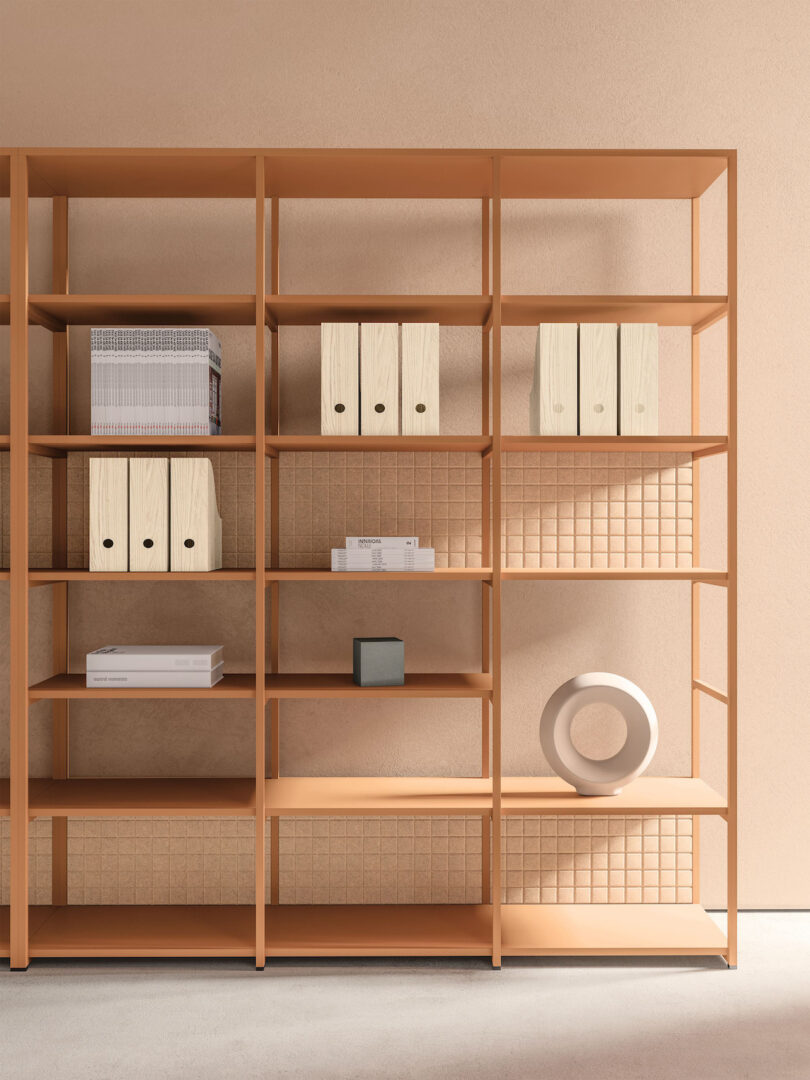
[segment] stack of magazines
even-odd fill
[[[108,688],[211,688],[223,678],[224,664],[224,646],[119,646],[114,645],[100,648],[86,655],[86,686]]]
[[[435,568],[435,548],[420,548],[418,537],[355,536],[346,538],[346,548],[332,548],[331,559],[331,570],[339,572],[361,572],[368,571],[391,572],[432,572]]]
[[[221,381],[222,345],[210,330],[202,328],[165,329],[93,328],[91,332],[91,435],[173,435],[180,436],[221,434]]]

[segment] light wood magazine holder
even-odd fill
[[[23,970],[34,956],[241,956],[254,958],[257,968],[279,956],[483,956],[499,967],[503,955],[717,955],[737,965],[737,535],[737,389],[736,151],[117,149],[0,149],[0,194],[11,197],[10,295],[0,296],[0,322],[10,323],[10,435],[0,439],[10,458],[10,593],[10,779],[0,781],[0,814],[11,816],[10,906],[1,910],[0,952]],[[432,574],[391,574],[384,580],[481,581],[481,651],[479,673],[407,675],[404,687],[359,688],[348,675],[279,673],[279,582],[370,581],[371,574],[279,568],[279,464],[281,452],[346,450],[459,451],[481,455],[483,568],[438,569]],[[502,593],[517,581],[671,580],[688,583],[692,594],[691,776],[638,778],[615,798],[578,798],[558,779],[501,777]],[[506,569],[501,553],[502,467],[511,452],[649,450],[692,454],[696,489],[701,457],[721,453],[727,461],[727,563],[725,568]],[[68,452],[145,451],[238,450],[255,454],[255,552],[272,554],[267,568],[127,575],[66,568]],[[279,421],[279,326],[315,326],[323,321],[428,322],[481,328],[481,431],[453,437],[280,435]],[[536,437],[501,435],[501,328],[553,322],[647,322],[692,328],[691,431],[680,436]],[[69,328],[74,325],[238,325],[255,327],[255,427],[254,434],[188,437],[93,437],[68,430]],[[503,817],[510,815],[693,815],[696,844],[699,815],[717,815],[727,824],[728,927],[724,934],[699,903],[697,872],[692,904],[502,904],[501,837]],[[255,675],[227,675],[213,690],[86,689],[83,675],[68,673],[68,583],[128,580],[251,580],[255,586]],[[475,199],[481,212],[481,295],[286,295],[279,292],[279,199],[340,198]],[[295,906],[278,903],[278,824],[280,815],[480,815],[483,822],[483,903],[470,905]],[[503,295],[501,281],[502,199],[690,199],[692,277],[690,295],[636,296]],[[71,198],[239,198],[255,204],[255,292],[245,295],[73,295],[68,292],[68,211]],[[255,819],[255,906],[83,906],[67,904],[67,819],[94,815],[237,815]],[[295,778],[279,776],[279,702],[291,698],[471,698],[481,701],[481,777],[466,778]],[[255,779],[70,779],[68,764],[69,708],[73,698],[241,698],[255,702]],[[699,294],[700,196],[725,173],[727,185],[727,296]],[[727,324],[727,435],[708,436],[700,432],[700,334],[722,318]],[[29,454],[53,459],[53,569],[29,569]],[[699,669],[700,590],[707,585],[725,590],[727,609],[727,683],[722,691],[702,681]],[[29,434],[29,325],[46,327],[52,334],[54,405],[51,435]],[[727,707],[727,795],[716,793],[700,777],[700,707],[705,694]],[[29,198],[52,200],[54,282],[47,296],[28,293]],[[42,586],[52,590],[53,678],[29,684],[29,590]],[[28,906],[29,821],[52,816],[52,906]],[[53,702],[53,779],[29,779],[28,706],[43,699]],[[270,889],[265,889],[266,834],[271,836]],[[694,562],[698,563],[698,499],[695,491]],[[266,469],[270,475],[270,507],[265,506]]]

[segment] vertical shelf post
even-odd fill
[[[731,968],[737,965],[738,850],[737,777],[737,607],[738,603],[737,564],[737,484],[738,480],[737,411],[737,152],[729,151],[727,175],[727,280],[728,302],[727,329],[727,409],[728,413],[727,550],[727,754],[728,846],[727,861],[728,963]]]
[[[264,554],[265,550],[265,179],[263,154],[256,157],[256,213],[255,348],[255,535],[254,539],[255,593],[255,758],[256,784],[255,811],[255,925],[256,968],[264,969],[266,952],[265,913],[265,772],[266,750],[265,659],[266,637]]]
[[[492,450],[491,458],[492,480],[492,720],[492,841],[493,967],[500,967],[501,961],[501,763],[501,597],[502,574],[501,499],[502,474],[501,448],[501,244],[501,159],[496,155],[492,160]]]
[[[53,432],[59,434],[69,434],[69,329],[52,333],[53,397],[52,414]],[[52,202],[52,290],[54,294],[67,294],[69,290],[69,205],[67,196],[54,196]],[[52,461],[52,565],[67,566],[67,454]],[[69,637],[68,582],[55,582],[52,587],[52,636],[53,667],[55,672],[67,672]],[[69,775],[69,700],[54,700],[52,707],[52,774],[54,779],[67,779]],[[68,821],[66,817],[52,818],[52,905],[67,905],[67,843]]]
[[[484,567],[491,566],[490,470],[491,466],[490,455],[483,455],[481,463],[482,535],[481,560]],[[490,373],[489,328],[486,324],[482,331],[482,347],[481,366],[482,372],[481,425],[482,435],[490,435]],[[491,669],[490,610],[492,588],[489,582],[483,581],[481,585],[481,652],[482,672],[488,673]],[[483,296],[490,294],[490,223],[489,198],[485,196],[482,200],[481,217],[481,287]],[[491,816],[489,812],[482,816],[482,886],[481,903],[490,903],[491,895],[490,880]],[[490,739],[491,703],[487,698],[482,698],[481,706],[482,712],[482,750],[481,777],[491,777]]]
[[[277,454],[270,458],[270,565],[277,568],[279,562],[279,459]],[[269,407],[270,430],[272,434],[280,434],[279,363],[279,327],[274,325],[271,329],[271,383]],[[279,671],[280,594],[279,581],[270,582],[270,616],[269,669],[272,674]],[[270,290],[274,296],[279,293],[279,197],[274,194],[271,198],[271,235]],[[277,905],[279,901],[279,816],[274,814],[270,820],[270,905]],[[274,697],[270,702],[270,749],[269,776],[274,779],[279,778],[279,749],[280,701]]]
[[[700,701],[701,693],[694,685],[700,676],[700,583],[692,582],[691,590],[691,777],[700,776]],[[691,335],[691,433],[697,436],[700,432],[700,382],[701,376],[699,332],[693,328]],[[696,197],[691,199],[691,296],[700,295],[700,198]],[[692,565],[700,566],[700,460],[692,458],[692,484],[693,488],[692,505]],[[698,904],[700,897],[700,820],[698,816],[692,816],[692,901]]]
[[[11,157],[11,270],[10,331],[11,353],[10,388],[10,703],[10,825],[11,829],[10,954],[12,969],[25,969],[29,964],[28,909],[29,818],[28,811],[28,641],[29,633],[28,590],[28,306],[28,162],[24,151],[14,150]]]

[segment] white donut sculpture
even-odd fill
[[[647,768],[655,752],[658,739],[658,725],[655,711],[649,699],[637,685],[622,676],[604,672],[591,672],[576,676],[559,687],[549,699],[543,711],[540,723],[540,740],[543,751],[552,769],[582,795],[614,795]],[[608,704],[617,708],[626,722],[627,736],[623,747],[613,756],[602,760],[587,758],[574,747],[571,737],[572,722],[577,712],[585,706],[594,703]]]

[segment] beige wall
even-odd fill
[[[740,156],[740,705],[741,903],[745,906],[809,906],[810,869],[800,850],[810,811],[806,780],[810,756],[804,681],[808,658],[806,603],[810,592],[801,526],[807,523],[805,417],[808,394],[806,273],[809,150],[806,121],[810,19],[806,3],[418,2],[70,2],[5,1],[0,8],[0,145],[154,145],[650,147],[737,147]],[[654,689],[673,735],[665,750],[667,766],[683,762],[688,659],[679,630],[687,628],[683,595],[673,607],[666,591],[599,586],[587,607],[583,586],[534,586],[505,601],[506,763],[510,771],[542,769],[534,738],[537,707],[561,676],[604,664],[624,670]],[[438,208],[357,208],[307,204],[288,210],[282,289],[460,291],[477,288],[475,223],[463,206],[440,218]],[[516,207],[505,223],[516,261],[505,268],[505,287],[538,291],[688,291],[686,207],[558,204]],[[186,203],[163,211],[107,204],[75,208],[73,289],[249,289],[250,268],[246,211],[227,203],[201,211],[208,230],[197,229]],[[286,430],[307,430],[314,349],[304,333],[288,337],[285,407]],[[412,772],[428,761],[464,768],[468,749],[449,754],[467,724],[461,710],[449,733],[428,725],[419,729],[436,744],[434,754],[395,744],[384,764]],[[505,430],[520,430],[528,375],[528,337],[514,331],[505,344]],[[250,340],[234,333],[231,431],[240,429],[248,401]],[[707,709],[708,765],[712,777],[718,768],[723,717],[719,707]],[[287,743],[293,764],[307,761],[306,716],[292,722]],[[665,344],[666,386],[683,370],[683,341]],[[449,423],[468,428],[468,398],[453,382]],[[319,597],[298,594],[288,618],[317,619]],[[705,867],[708,904],[724,902],[717,859]],[[722,251],[704,263],[704,287],[722,289]],[[685,404],[672,390],[664,420],[677,431]],[[466,343],[461,335],[449,355],[448,370],[463,372]],[[329,724],[313,727],[320,766]],[[76,398],[76,431],[86,422],[86,400]],[[36,400],[31,423],[41,425],[47,400]],[[73,354],[79,363],[87,337],[75,334]],[[8,412],[4,379],[0,407]],[[717,671],[716,648],[706,660]]]

